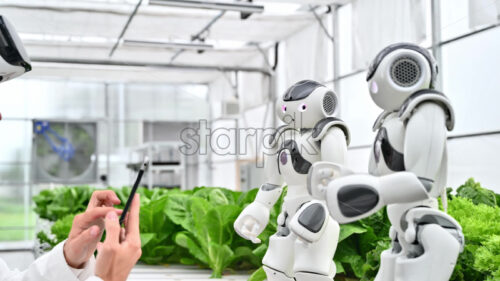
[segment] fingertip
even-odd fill
[[[114,203],[116,204],[120,204],[121,201],[116,194],[116,192],[115,194],[112,190],[111,192],[108,196],[108,199]]]

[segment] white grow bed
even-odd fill
[[[139,264],[135,266],[130,275],[127,281],[145,281],[154,280],[177,281],[187,280],[190,281],[210,281],[221,280],[244,281],[248,280],[249,275],[241,274],[237,274],[225,276],[221,279],[210,279],[211,271],[209,270],[201,269],[196,267],[176,265],[166,266],[152,266]]]

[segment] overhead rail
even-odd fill
[[[158,5],[176,7],[185,8],[206,9],[226,11],[233,11],[252,14],[253,13],[264,13],[264,6],[260,5],[253,4],[247,3],[236,3],[217,1],[210,1],[188,0],[149,0],[149,5]]]
[[[154,41],[140,40],[124,39],[123,44],[128,46],[147,47],[153,47],[171,49],[181,49],[204,50],[209,50],[214,48],[213,44],[200,43],[196,42],[188,42],[166,41]]]
[[[82,65],[109,66],[132,67],[138,67],[156,69],[169,69],[190,70],[227,72],[237,72],[235,71],[260,73],[268,76],[272,74],[266,69],[254,67],[248,67],[238,66],[240,67],[222,66],[194,65],[190,64],[177,64],[169,63],[165,64],[159,63],[147,63],[124,61],[104,60],[82,59],[58,58],[36,57],[32,57],[30,61],[37,63],[46,63],[63,64]]]

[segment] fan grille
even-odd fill
[[[391,77],[394,82],[398,85],[404,87],[409,87],[415,85],[421,77],[421,70],[419,65],[417,61],[410,57],[403,57],[396,60],[393,64],[391,68]]]

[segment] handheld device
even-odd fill
[[[129,196],[125,206],[119,220],[121,226],[126,218],[126,215],[130,207],[132,201],[136,192],[145,170],[146,170],[149,162],[147,155],[144,159],[144,160],[143,164],[139,170],[136,181],[135,182]]]

